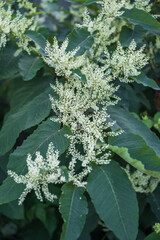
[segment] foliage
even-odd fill
[[[2,0],[0,5],[0,105],[2,109],[0,113],[0,227],[0,238],[30,240],[34,239],[87,240],[139,240],[160,239],[160,107],[160,21],[160,2],[145,0],[101,0],[70,0],[64,1],[48,0],[35,1],[23,0]]]

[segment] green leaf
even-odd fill
[[[68,35],[69,43],[68,48],[67,46],[67,51],[71,51],[77,48],[77,47],[81,47],[80,48],[76,54],[76,56],[79,56],[84,54],[84,52],[92,46],[94,42],[94,40],[93,38],[87,30],[88,29],[82,28],[83,29],[78,28],[76,29],[75,29]]]
[[[20,196],[24,189],[24,185],[23,184],[19,184],[15,183],[15,182],[12,177],[7,177],[3,182],[1,186],[0,187],[0,205],[5,204],[11,202],[15,200]]]
[[[160,142],[159,138],[141,121],[127,111],[122,109],[119,107],[110,107],[108,112],[112,120],[117,121],[113,129],[122,128],[125,133],[116,137],[109,137],[109,145],[110,143],[109,149],[117,154],[126,161],[139,170],[155,177],[160,177],[160,147],[159,149]]]
[[[124,133],[116,137],[110,137],[109,140],[109,149],[113,151],[130,164],[139,170],[147,174],[151,175],[155,177],[160,177],[160,159],[155,153],[152,148],[149,147],[146,143],[141,136],[130,133],[131,134]]]
[[[160,223],[160,187],[158,186],[155,190],[155,191],[149,194],[147,198],[147,203],[148,201],[150,205],[153,213],[154,213]]]
[[[108,108],[108,114],[110,114],[110,119],[116,121],[116,123],[113,127],[115,130],[119,128],[123,129],[125,133],[132,133],[141,136],[148,146],[151,147],[158,157],[160,157],[160,140],[156,135],[156,134],[149,129],[143,122],[138,119],[132,114],[126,110],[125,110],[120,107],[116,106],[113,106]]]
[[[49,86],[48,88],[43,91],[37,96],[30,101],[19,109],[19,110],[15,112],[10,114],[5,121],[0,132],[0,155],[2,155],[9,151],[14,145],[17,138],[21,132],[22,131],[28,129],[33,126],[41,122],[44,118],[48,116],[51,108],[50,100],[48,95],[53,92]]]
[[[73,185],[72,183],[66,183],[62,188],[62,194],[60,200],[60,211],[62,215],[64,222],[63,228],[61,236],[61,240],[77,240],[84,227],[86,216],[88,212],[86,199],[83,195],[84,191],[84,189]]]
[[[138,206],[137,202],[136,195],[128,178],[125,172],[121,168],[118,163],[112,161],[107,165],[98,166],[94,166],[92,171],[89,176],[88,179],[87,189],[89,193],[96,210],[100,217],[104,222],[107,227],[121,240],[135,240],[137,235],[138,227]]]
[[[154,31],[159,31],[160,29],[160,23],[153,17],[148,12],[138,9],[134,8],[132,9],[124,9],[124,12],[122,16],[121,17],[136,25],[141,25],[144,29]]]
[[[1,48],[0,51],[0,80],[9,79],[9,78],[13,78],[16,73],[18,73],[18,64],[19,56],[15,57],[14,55],[17,49],[16,48],[13,44],[9,43],[8,43],[5,48]]]
[[[86,6],[100,1],[101,0],[89,0],[85,1],[82,5],[82,6]]]
[[[1,213],[7,217],[11,219],[15,219],[19,220],[24,218],[24,209],[23,205],[19,206],[17,201],[13,201],[13,202],[8,203],[1,206],[0,207],[0,213]]]
[[[52,81],[53,78],[51,77],[42,76],[40,77],[38,76],[31,81],[20,81],[22,82],[22,86],[17,89],[11,99],[10,106],[10,110],[5,116],[5,122],[7,118],[14,113],[18,112],[20,108],[32,101],[33,99],[42,93],[42,88],[45,92],[45,89],[47,89]]]
[[[51,240],[51,238],[48,233],[46,229],[43,225],[44,224],[40,222],[42,221],[33,220],[35,221],[33,221],[24,228],[19,235],[23,238],[20,239],[27,240]]]
[[[141,42],[144,37],[144,36],[146,32],[146,30],[144,30],[141,26],[137,25],[134,28],[134,29],[129,28],[125,26],[121,29],[123,30],[121,31],[119,40],[122,46],[125,47],[129,47],[129,46],[133,39],[137,43]]]
[[[153,233],[152,233],[143,240],[160,240],[160,235],[155,233],[154,231]]]
[[[146,87],[150,87],[156,90],[160,90],[160,88],[157,84],[153,79],[149,78],[144,74],[146,73],[141,72],[141,74],[137,76],[132,77],[132,80],[133,78],[136,82],[141,84]]]
[[[77,69],[72,71],[74,75],[78,76],[79,80],[85,83],[87,82],[86,76],[83,74],[82,73],[80,70]]]
[[[21,146],[16,148],[16,149],[10,156],[8,165],[8,169],[10,169],[18,174],[20,174],[24,175],[27,172],[26,159],[29,152],[34,158],[36,151],[40,151],[45,158],[49,143],[53,141],[54,148],[59,150],[59,154],[62,154],[67,148],[69,144],[69,140],[65,137],[65,134],[70,134],[69,128],[65,127],[64,126],[61,130],[60,128],[60,124],[54,122],[49,119],[48,120],[44,122],[25,140]],[[15,183],[14,180],[9,177],[3,182],[4,183],[0,187],[0,204],[3,204],[14,200],[18,198],[22,192],[24,188],[24,185]]]
[[[41,55],[45,55],[45,52],[46,40],[44,36],[42,34],[35,31],[27,30],[25,33],[25,35],[31,39],[34,43],[39,45],[40,49],[39,51]]]
[[[95,228],[96,230],[96,228],[98,224],[99,218],[92,203],[91,202],[90,200],[88,203],[88,207],[89,211],[86,218],[86,222],[83,230],[80,236],[81,237],[77,239],[80,240],[91,240],[90,232],[91,233]]]
[[[27,81],[33,79],[36,75],[37,71],[40,70],[43,65],[43,63],[42,59],[37,56],[33,55],[23,55],[20,60],[18,65],[20,70],[20,73],[25,81]]]

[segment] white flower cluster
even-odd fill
[[[148,12],[150,12],[152,7],[153,3],[152,4],[150,0],[136,0],[131,4],[130,5],[130,1],[128,1],[129,3],[126,4],[126,7],[129,8],[133,8],[134,7],[138,9],[144,10]]]
[[[24,8],[28,10],[29,10],[29,14],[35,14],[37,10],[36,7],[34,7],[33,3],[28,1],[29,0],[19,0],[17,1],[18,3],[19,8]]]
[[[129,165],[127,165],[126,169],[124,169],[127,174],[129,179],[131,182],[133,187],[136,192],[145,193],[151,193],[155,190],[158,185],[160,181],[160,179],[156,178],[158,179],[152,177],[137,170],[132,173],[130,171]]]
[[[48,146],[48,150],[46,155],[46,159],[45,159],[41,156],[40,152],[36,152],[36,156],[35,160],[32,160],[32,158],[31,154],[28,154],[26,162],[27,162],[28,172],[24,175],[18,175],[14,172],[10,170],[8,170],[8,174],[12,177],[13,177],[15,182],[18,183],[22,183],[26,185],[25,189],[24,190],[19,199],[19,204],[22,204],[25,199],[26,195],[33,190],[34,190],[37,197],[40,201],[44,201],[41,192],[41,188],[44,195],[47,200],[52,201],[57,198],[57,196],[53,194],[50,193],[48,188],[48,184],[51,183],[57,184],[58,183],[64,183],[66,180],[64,176],[62,176],[62,171],[60,167],[59,168],[59,163],[60,163],[58,159],[59,154],[57,150],[55,152],[54,149],[52,141]]]
[[[88,8],[84,9],[83,18],[83,23],[81,24],[76,24],[78,25],[76,26],[81,28],[86,27],[90,33],[95,35],[95,42],[94,44],[97,51],[97,56],[99,56],[105,51],[107,51],[107,46],[118,41],[121,30],[123,26],[127,24],[126,22],[119,18],[123,13],[123,8],[127,8],[130,9],[135,7],[149,12],[151,9],[152,5],[149,0],[136,0],[132,4],[130,0],[102,0],[104,1],[100,1],[96,2],[101,6],[98,16],[94,18],[91,18],[89,13],[87,9]]]
[[[69,164],[69,180],[74,182],[80,186],[86,184],[81,181],[88,173],[91,169],[90,164],[92,162],[99,164],[108,164],[110,160],[109,159],[110,154],[107,150],[108,146],[104,142],[104,138],[110,135],[117,135],[109,130],[114,123],[107,120],[109,117],[106,112],[108,106],[116,104],[119,99],[114,93],[117,91],[118,87],[116,87],[110,82],[114,79],[108,70],[109,65],[105,65],[101,67],[96,64],[91,62],[86,56],[76,58],[75,64],[72,63],[73,55],[76,51],[65,53],[63,56],[62,47],[58,48],[56,42],[56,49],[46,47],[46,51],[47,57],[44,58],[49,65],[55,66],[56,74],[58,68],[58,75],[65,76],[67,81],[64,83],[57,80],[55,85],[51,85],[54,91],[58,96],[58,98],[50,97],[52,108],[58,117],[58,120],[64,124],[70,126],[73,135],[69,136],[70,140],[70,146],[68,151],[72,158]],[[71,69],[75,69],[76,60],[78,62],[80,59],[84,61],[80,61],[81,73],[85,75],[87,83],[80,80],[78,76],[71,71]],[[77,161],[81,161],[81,165],[83,169],[81,173],[77,175],[75,171]],[[78,151],[76,145],[78,144],[82,144],[84,152],[84,155]],[[65,57],[64,69],[61,64]],[[56,55],[58,51],[58,60],[57,62]],[[66,69],[68,65],[70,69]],[[55,117],[51,120],[55,121]],[[53,57],[53,62],[51,61]]]
[[[80,56],[76,56],[79,47],[72,51],[68,51],[68,38],[59,46],[56,38],[53,39],[53,44],[47,43],[45,51],[46,55],[43,59],[49,66],[54,67],[57,76],[63,76],[60,80],[56,80],[55,84],[51,86],[55,94],[50,97],[52,108],[58,118],[52,118],[53,121],[58,121],[71,128],[72,135],[67,136],[70,140],[70,145],[68,151],[70,161],[68,167],[68,181],[72,181],[79,186],[86,186],[85,178],[92,169],[91,163],[102,164],[108,164],[110,161],[110,153],[105,139],[109,136],[119,135],[121,131],[115,132],[110,129],[114,123],[110,121],[107,112],[108,106],[116,104],[119,100],[115,93],[119,89],[113,83],[116,78],[122,81],[128,82],[130,76],[139,75],[139,70],[145,66],[148,60],[143,52],[144,46],[137,51],[135,41],[132,41],[129,47],[125,51],[117,40],[117,28],[114,23],[115,19],[122,14],[121,9],[127,1],[122,1],[114,0],[112,1],[106,0],[100,2],[102,8],[97,18],[92,20],[86,9],[85,12],[83,25],[79,27],[87,27],[88,31],[94,35],[94,43],[88,52]],[[47,197],[47,199],[51,199],[49,193],[43,190],[51,181],[49,180],[50,172],[47,164],[48,173],[42,174],[38,170],[38,181],[36,180],[38,190],[42,184],[42,189]],[[25,176],[17,176],[14,172],[9,172],[14,178],[16,182],[22,182],[26,184],[29,178],[32,179],[32,173],[29,168],[29,173]],[[24,192],[21,197],[23,201],[25,196],[32,189],[36,190],[37,197],[41,199],[39,192],[31,184]],[[118,42],[116,50],[111,54],[106,46],[112,42]],[[34,162],[33,168],[37,169],[44,161],[40,161],[40,153]],[[63,182],[61,175],[57,175],[58,180]],[[37,166],[38,161],[43,162]],[[30,154],[27,161],[30,162]]]
[[[26,50],[29,54],[30,51],[28,46],[29,40],[29,38],[24,35],[25,31],[28,30],[35,30],[36,26],[36,24],[34,20],[34,18],[27,18],[22,15],[18,10],[15,17],[14,15],[15,15],[13,10],[11,9],[11,5],[10,5],[6,8],[1,6],[0,9],[0,47],[7,45],[6,44],[8,35],[11,34],[15,39],[19,39],[17,43],[19,48],[22,49]]]
[[[52,67],[54,67],[57,75],[60,76],[64,76],[67,78],[69,78],[72,73],[71,69],[72,70],[79,68],[83,64],[84,60],[84,56],[76,58],[75,55],[79,49],[80,48],[77,48],[73,51],[66,52],[67,47],[69,42],[67,38],[64,42],[63,42],[61,47],[59,47],[58,42],[56,38],[54,38],[53,43],[53,47],[48,41],[45,50],[47,56],[42,58],[44,59],[44,61]]]
[[[125,82],[130,81],[129,78],[131,76],[136,76],[140,74],[140,72],[139,70],[143,68],[148,62],[148,57],[143,53],[145,46],[142,47],[138,50],[136,50],[136,42],[133,40],[127,50],[124,50],[118,41],[118,45],[117,48],[114,52],[111,58],[111,66],[114,70],[113,73],[114,77],[119,77],[119,80]]]

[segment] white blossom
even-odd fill
[[[123,49],[119,42],[118,43],[117,49],[113,52],[113,54],[111,58],[111,67],[112,67],[114,71],[113,73],[114,77],[120,77],[118,78],[122,81],[129,81],[129,77],[132,76],[136,76],[140,74],[140,70],[148,63],[148,57],[143,53],[145,46],[143,46],[138,50],[136,50],[136,43],[133,39],[131,43],[129,46],[126,50]]]
[[[43,58],[46,63],[52,67],[54,67],[57,75],[60,76],[64,76],[68,78],[69,78],[72,73],[71,69],[72,70],[79,68],[84,62],[84,58],[83,56],[77,57],[75,57],[75,54],[78,52],[79,48],[79,47],[72,51],[66,51],[69,42],[67,38],[62,44],[61,47],[59,47],[58,42],[56,38],[54,38],[53,43],[53,45],[51,45],[48,41],[45,50],[46,56],[44,57]]]
[[[5,8],[4,7],[0,7],[0,47],[5,46],[7,41],[8,35],[11,34],[12,34],[15,39],[18,39],[17,43],[19,48],[22,49],[26,50],[29,54],[30,52],[30,50],[28,46],[30,39],[24,34],[26,30],[35,30],[36,26],[36,21],[35,23],[34,18],[28,18],[24,16],[18,11],[17,11],[15,15],[14,12],[11,8],[11,5],[7,5],[9,6]]]
[[[12,177],[13,177],[15,182],[18,183],[22,183],[26,185],[26,186],[23,192],[19,198],[19,204],[22,204],[25,199],[26,195],[33,190],[34,190],[37,197],[40,201],[44,201],[41,192],[41,188],[44,195],[47,200],[52,201],[57,198],[57,196],[53,194],[50,193],[48,189],[48,184],[51,183],[58,184],[56,183],[61,183],[65,182],[65,179],[63,175],[62,177],[62,172],[60,167],[59,166],[59,159],[58,161],[59,154],[57,150],[55,152],[52,141],[48,146],[48,150],[46,155],[46,159],[44,159],[40,152],[36,152],[36,156],[34,161],[32,158],[31,154],[28,154],[26,162],[27,163],[28,171],[25,175],[19,175],[14,172],[10,170],[8,170],[8,174]]]

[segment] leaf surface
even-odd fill
[[[42,59],[37,56],[31,55],[24,55],[20,60],[18,65],[20,70],[20,72],[24,80],[27,81],[33,79],[36,75],[37,71],[40,70],[43,65],[43,63]]]
[[[137,235],[138,227],[138,206],[137,202],[136,195],[128,178],[125,172],[121,168],[118,163],[112,161],[107,165],[98,166],[94,166],[92,171],[89,176],[88,179],[87,189],[97,212],[102,220],[103,220],[106,226],[121,240],[135,240]]]
[[[84,54],[85,51],[91,47],[94,41],[93,37],[90,34],[87,30],[86,28],[81,28],[83,29],[78,28],[76,29],[75,29],[68,35],[69,43],[68,48],[67,46],[67,51],[72,51],[78,47],[80,47],[80,48],[76,54],[76,56],[80,56],[80,55]]]
[[[137,24],[141,25],[144,29],[154,31],[159,31],[160,29],[160,23],[153,17],[149,13],[145,11],[140,9],[133,8],[131,9],[124,9],[124,12],[122,16],[121,17],[136,25]]]
[[[49,86],[48,88],[43,91],[37,96],[30,101],[19,109],[19,110],[15,112],[10,114],[5,121],[0,132],[0,155],[3,155],[11,149],[14,145],[16,140],[21,132],[32,127],[41,122],[44,118],[48,116],[51,109],[50,99],[49,98],[49,94],[53,92]]]
[[[10,156],[8,165],[8,169],[12,170],[18,174],[22,174],[23,175],[27,172],[26,159],[29,152],[33,158],[36,152],[36,151],[40,151],[43,156],[45,157],[50,142],[53,142],[54,147],[59,150],[59,154],[61,155],[67,148],[69,144],[69,140],[65,137],[65,134],[70,134],[69,128],[65,127],[61,129],[60,128],[60,124],[54,122],[49,119],[48,120],[44,122],[24,141],[22,145],[15,150]],[[14,200],[18,198],[22,192],[24,188],[24,185],[15,183],[13,179],[9,177],[7,177],[7,178],[0,187],[0,204],[3,204]]]
[[[86,199],[83,194],[84,193],[84,189],[73,185],[72,183],[68,183],[62,186],[62,194],[60,200],[60,211],[62,215],[64,221],[63,228],[61,236],[61,240],[68,240],[72,239],[73,240],[77,240],[84,227],[86,216],[88,212]]]

